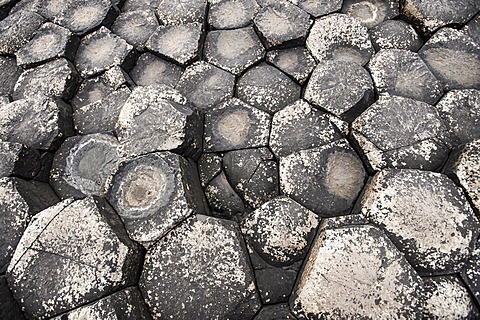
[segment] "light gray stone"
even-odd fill
[[[384,21],[398,16],[399,12],[399,0],[344,0],[343,3],[342,12],[355,18],[368,28],[372,28],[378,25]]]
[[[307,81],[310,74],[315,67],[316,63],[313,57],[306,48],[300,47],[293,48],[269,51],[267,54],[267,61],[271,63],[284,72],[292,77],[301,84]]]
[[[118,16],[113,25],[112,28],[113,33],[124,39],[138,50],[143,50],[147,41],[156,30],[159,24],[153,11],[145,10],[137,10],[131,11],[123,12]]]
[[[216,29],[230,29],[246,27],[252,22],[260,7],[255,0],[223,0],[219,1],[211,1],[208,18],[209,25]]]
[[[132,69],[129,74],[133,81],[139,86],[144,86],[162,84],[174,87],[178,82],[184,70],[180,67],[148,52],[141,55]]]
[[[175,25],[190,23],[196,23],[203,24],[205,19],[207,4],[207,0],[159,0],[156,12],[161,22],[166,25]]]
[[[316,18],[327,14],[332,13],[341,9],[343,0],[294,0],[293,3],[297,5],[308,13]]]
[[[20,48],[26,44],[46,19],[34,12],[26,10],[20,10],[13,13],[4,19],[0,21],[0,54],[10,55],[14,55]]]
[[[413,27],[403,20],[387,20],[369,30],[369,32],[373,46],[377,52],[383,49],[394,49],[409,50],[414,52],[418,51],[423,44],[421,39]]]

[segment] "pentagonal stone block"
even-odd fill
[[[243,220],[242,227],[242,232],[258,254],[266,261],[274,265],[288,265],[303,258],[312,240],[319,222],[317,215],[284,195],[267,202],[251,213]]]
[[[203,24],[205,19],[206,12],[207,2],[206,0],[160,0],[156,11],[159,18],[162,23],[168,25],[176,24],[197,23]]]
[[[454,184],[447,176],[437,173],[418,170],[402,170],[390,169],[379,172],[372,180],[361,201],[362,208],[361,212],[373,223],[383,228],[416,269],[425,274],[436,274],[453,273],[460,270],[464,261],[470,256],[473,245],[477,238],[479,223],[461,189]]]
[[[247,72],[242,75],[237,84],[237,94],[240,99],[260,109],[272,114],[284,107],[292,103],[300,98],[301,87],[278,69],[267,64],[263,64],[250,68]]]
[[[445,90],[460,89],[480,89],[480,45],[475,42],[467,35],[464,32],[450,28],[443,28],[434,34],[419,51],[419,54],[437,78],[441,80]]]
[[[208,22],[210,26],[216,29],[232,29],[246,27],[251,23],[260,8],[255,0],[221,0],[210,4],[210,7],[208,17]]]
[[[207,111],[205,116],[204,129],[204,151],[209,152],[215,152],[257,147],[267,146],[269,135],[271,116],[267,113],[249,105],[236,98],[232,98]]]
[[[208,213],[198,179],[197,169],[193,162],[173,153],[164,152],[162,153],[155,153],[135,158],[122,164],[110,183],[108,198],[110,202],[122,219],[129,234],[132,239],[147,245],[158,239],[190,215],[197,213]]]
[[[143,50],[147,41],[159,25],[154,12],[147,10],[138,10],[132,11],[122,12],[115,21],[112,27],[112,31],[132,45],[138,50]]]
[[[225,70],[237,75],[249,67],[263,58],[265,50],[260,40],[252,27],[229,30],[215,30],[208,33],[205,41],[204,50],[205,59],[209,62]]]
[[[192,109],[192,105],[177,91],[166,86],[148,86],[135,88],[121,110],[116,127],[116,132],[121,145],[121,153],[126,156],[134,156],[156,151],[173,150],[184,153],[189,156],[196,157],[198,152],[201,148],[202,134],[202,126],[199,112]]]
[[[306,42],[307,47],[318,61],[331,60],[341,60],[352,61],[361,65],[366,64],[369,60],[373,53],[373,48],[366,28],[356,19],[348,15],[335,13],[327,16],[316,19],[311,30]]]
[[[290,300],[290,305],[295,315],[302,318],[345,318],[349,319],[362,318],[394,318],[401,317],[407,319],[421,318],[423,283],[421,279],[390,240],[377,228],[370,226],[356,226],[325,231],[320,234],[311,250],[309,257]]]
[[[185,70],[176,87],[181,93],[199,109],[206,109],[219,103],[233,96],[235,81],[235,76],[232,74],[204,61],[200,61],[195,63],[194,63]]]
[[[293,48],[269,51],[267,54],[267,61],[271,63],[284,72],[292,77],[302,85],[307,79],[311,72],[315,68],[316,63],[313,57],[306,48],[298,47]]]
[[[388,93],[388,94],[401,96],[432,104],[436,103],[443,94],[442,84],[433,74],[422,60],[418,54],[407,50],[390,49],[388,50],[382,50],[375,55],[370,61],[368,66],[377,90],[381,94]]]
[[[188,64],[198,57],[200,46],[200,42],[202,34],[202,25],[199,23],[187,23],[189,24],[160,26],[151,36],[146,43],[146,47],[150,50],[176,62],[184,66]]]
[[[138,275],[141,259],[140,248],[129,239],[119,218],[106,201],[89,197],[82,200],[67,199],[37,214],[27,228],[17,248],[7,271],[9,285],[12,289],[14,296],[28,315],[35,318],[45,318],[53,316],[100,298],[119,289],[133,284]]]
[[[145,86],[159,84],[164,84],[173,87],[177,84],[183,72],[183,69],[172,63],[164,60],[150,53],[143,53],[138,59],[135,66],[132,69],[129,74],[133,81],[139,86]]]
[[[13,175],[29,179],[34,178],[41,171],[40,157],[41,157],[40,153],[36,150],[19,143],[2,141],[0,139],[0,177],[4,177]]]
[[[373,46],[377,52],[383,49],[394,49],[409,50],[414,52],[418,51],[423,44],[421,39],[413,27],[403,20],[386,20],[369,31]]]
[[[335,115],[351,121],[369,106],[374,100],[374,89],[372,80],[368,72],[362,67],[355,63],[344,61],[328,61],[318,65],[314,70],[308,82],[304,95],[306,100],[314,105],[330,112]]]
[[[332,117],[320,111],[313,108],[306,102],[302,100],[298,101],[284,108],[276,113],[273,117],[270,135],[270,147],[277,157],[284,157],[294,152],[321,146],[342,138],[342,135],[335,124],[331,119]]]
[[[254,209],[259,207],[264,203],[274,198],[278,195],[278,166],[271,152],[266,148],[257,148],[253,149],[247,149],[232,151],[225,154],[223,160],[223,168],[233,188],[248,205]]]
[[[198,215],[189,219],[164,237],[151,248],[147,253],[143,271],[140,281],[140,287],[154,319],[173,318],[179,319],[191,317],[199,319],[250,319],[260,308],[260,302],[255,288],[254,279],[241,234],[235,222]]]
[[[116,138],[107,134],[93,134],[85,136],[76,136],[67,138],[57,151],[54,158],[50,175],[50,183],[58,195],[63,199],[71,197],[80,198],[90,195],[104,196],[107,190],[107,180],[117,169],[120,161],[118,151],[119,144]]]
[[[35,96],[43,96],[68,100],[72,98],[78,86],[80,78],[71,62],[63,58],[61,58],[56,60],[46,63],[35,68],[24,71],[18,80],[15,86],[13,96],[16,101],[24,98],[31,98]]]
[[[71,107],[59,100],[53,100],[49,98],[33,98],[18,100],[0,107],[0,139],[10,142],[17,142],[37,149],[46,150],[51,150],[56,148],[63,140],[67,136],[73,135],[73,130],[71,120]]]
[[[18,66],[15,59],[11,57],[0,56],[0,73],[2,76],[0,79],[0,96],[7,96],[12,94],[16,83],[23,70]]]
[[[291,320],[296,319],[291,313],[288,304],[279,304],[277,305],[273,305],[263,306],[259,313],[255,316],[254,320],[269,320],[274,319]]]
[[[28,10],[20,10],[13,13],[4,19],[0,21],[0,54],[11,55],[15,54],[17,50],[26,44],[42,24],[45,20],[43,17],[36,13]]]
[[[342,12],[355,18],[368,28],[372,28],[378,25],[384,21],[396,17],[399,13],[399,0],[345,0],[343,3]]]
[[[82,39],[75,58],[75,65],[81,76],[85,78],[93,76],[102,72],[115,66],[121,66],[128,70],[134,62],[132,54],[133,47],[124,40],[110,32],[107,28],[101,26],[101,28],[89,34]]]
[[[439,168],[448,156],[450,145],[450,138],[447,127],[442,120],[436,108],[423,102],[396,96],[381,96],[377,102],[371,106],[359,117],[352,123],[352,137],[362,150],[370,165],[375,171],[384,168],[410,168],[430,170],[435,170]]]
[[[280,159],[280,187],[283,193],[309,209],[323,217],[335,216],[349,213],[358,195],[363,187],[366,174],[361,161],[345,140],[339,140],[324,146],[300,151]]]
[[[72,61],[74,57],[79,44],[79,38],[73,35],[72,32],[67,29],[52,23],[48,22],[40,27],[31,40],[16,53],[17,61],[20,66],[26,67],[38,64],[52,59],[61,58],[65,58]]]
[[[16,178],[0,178],[0,246],[1,250],[0,259],[0,272],[4,273],[8,266],[18,243],[31,219],[34,215],[59,201],[55,194],[48,184],[34,181],[27,181]]]
[[[297,5],[315,18],[337,11],[341,9],[343,0],[299,0],[297,1],[291,1],[295,4],[298,3]]]

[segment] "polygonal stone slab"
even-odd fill
[[[324,113],[311,107],[308,103],[302,100],[299,100],[277,112],[273,117],[270,135],[270,147],[277,157],[284,157],[294,152],[321,146],[342,138],[340,132],[336,126],[331,120],[331,117]]]
[[[232,98],[207,111],[205,116],[204,129],[204,143],[203,147],[205,152],[215,152],[257,147],[267,146],[268,142],[270,127],[271,116],[267,113],[249,105],[236,98]]]
[[[342,13],[350,15],[359,21],[368,28],[372,28],[378,25],[384,21],[396,17],[399,13],[399,0],[344,0],[342,9]]]
[[[203,24],[205,19],[206,12],[207,2],[206,0],[160,0],[156,11],[159,18],[162,23],[168,25],[174,25],[190,23],[198,23]]]
[[[255,288],[254,279],[241,234],[235,222],[198,215],[189,219],[160,240],[147,253],[144,267],[140,282],[140,287],[154,319],[173,318],[184,318],[193,317],[199,319],[249,319],[260,309],[260,302]]]
[[[138,50],[143,50],[147,41],[159,25],[154,12],[146,10],[138,10],[132,11],[122,12],[115,21],[112,27],[112,31],[132,45]]]
[[[243,221],[242,226],[242,232],[258,254],[266,261],[273,265],[288,265],[303,258],[312,240],[319,222],[317,215],[289,198],[284,196],[280,196],[265,203],[246,217]]]
[[[255,0],[223,0],[219,1],[211,2],[208,17],[208,21],[209,25],[216,29],[231,29],[245,27],[251,23],[260,8]]]
[[[401,96],[432,104],[436,103],[443,94],[442,84],[429,69],[417,53],[406,50],[390,49],[388,50],[382,50],[376,54],[370,61],[368,65],[369,69],[377,90],[381,94],[389,93],[388,94]]]
[[[135,66],[132,69],[129,74],[133,81],[139,86],[145,86],[159,84],[164,84],[173,87],[177,84],[183,72],[183,69],[172,63],[164,60],[150,53],[143,53],[138,59]]]
[[[247,72],[242,75],[237,84],[237,96],[242,100],[260,109],[272,114],[284,107],[292,103],[300,98],[301,87],[278,69],[267,64],[263,64],[250,68]]]
[[[356,19],[348,15],[344,14],[335,13],[327,16],[316,19],[311,30],[306,42],[307,47],[318,61],[331,60],[342,60],[351,61],[363,65],[368,62],[374,51],[366,28]]]
[[[235,76],[232,74],[204,61],[200,61],[194,63],[185,70],[176,87],[181,93],[199,109],[206,109],[219,103],[233,96],[235,81]]]
[[[45,20],[43,17],[36,13],[28,10],[20,10],[13,13],[4,19],[0,21],[0,54],[11,55],[15,54],[16,51],[26,44],[42,24]]]
[[[318,65],[314,70],[307,84],[304,96],[306,100],[314,105],[330,112],[335,115],[351,121],[369,106],[374,100],[374,89],[372,80],[368,72],[362,67],[356,63],[344,61],[327,61]]]
[[[450,147],[450,138],[447,127],[442,120],[436,108],[423,102],[411,99],[395,96],[380,96],[376,103],[371,106],[359,117],[352,123],[352,137],[362,150],[370,165],[375,171],[384,168],[410,168],[430,170],[436,170],[443,164],[448,155]]]
[[[418,51],[423,44],[421,39],[413,27],[403,20],[388,20],[369,30],[372,43],[376,51],[380,51],[382,49],[397,49],[414,51],[414,52]]]
[[[338,140],[327,145],[297,152],[280,159],[280,187],[283,193],[307,208],[323,217],[335,216],[349,213],[358,195],[363,187],[366,174],[362,162],[345,140]]]
[[[197,213],[204,214],[208,213],[199,181],[196,167],[193,162],[173,153],[164,152],[155,153],[135,158],[122,164],[111,181],[108,196],[109,201],[121,217],[130,236],[134,240],[146,245],[150,244],[164,235],[175,226],[190,215]]]
[[[230,30],[215,30],[208,33],[205,41],[204,50],[205,59],[209,62],[225,70],[237,75],[264,57],[265,50],[252,27]]]
[[[263,306],[259,313],[255,316],[254,320],[270,320],[274,319],[291,320],[296,319],[290,312],[290,310],[288,304],[279,304],[277,305],[271,305]]]
[[[290,1],[297,5],[311,15],[317,18],[318,17],[337,11],[341,9],[343,0],[297,0],[293,1]]]
[[[401,318],[410,319],[421,318],[423,282],[403,256],[385,235],[375,227],[369,226],[357,226],[324,231],[318,237],[310,253],[309,257],[290,300],[290,306],[296,316],[304,318],[343,318],[347,319],[368,318]]]
[[[37,214],[27,228],[17,248],[7,271],[8,281],[15,297],[25,311],[30,317],[41,318],[51,317],[99,298],[134,283],[138,275],[141,258],[139,246],[133,243],[128,237],[119,218],[106,201],[89,197],[82,200],[67,199]]]
[[[29,179],[33,178],[41,171],[40,157],[41,157],[40,153],[36,150],[19,143],[2,141],[0,139],[0,177],[4,177],[13,175]]]
[[[141,10],[153,10],[153,11],[157,9],[160,0],[126,0],[121,8],[123,12]]]
[[[385,230],[386,232],[416,269],[424,274],[441,274],[458,272],[462,267],[463,262],[469,258],[473,245],[477,238],[479,223],[461,189],[454,184],[447,176],[437,173],[419,170],[405,170],[388,169],[376,174],[365,192],[361,201],[361,211],[371,222]]]
[[[121,145],[121,153],[125,156],[134,156],[156,151],[173,150],[195,157],[201,148],[202,134],[202,125],[199,112],[192,110],[192,106],[178,91],[166,86],[135,87],[129,98],[121,109],[116,128],[116,132]]]
[[[316,64],[315,60],[306,48],[300,47],[296,47],[294,48],[285,49],[279,50],[272,50],[267,53],[267,61],[271,63],[284,72],[289,75],[302,84],[306,81],[311,72],[314,68]]]
[[[7,96],[12,94],[16,83],[23,70],[18,66],[15,59],[11,57],[0,56],[0,73],[2,76],[0,79],[0,96]]]
[[[234,218],[244,213],[245,211],[245,205],[243,201],[231,186],[224,172],[222,171],[211,180],[207,184],[204,188],[205,195],[208,202],[214,212],[213,215],[223,218]]]

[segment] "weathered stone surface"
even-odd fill
[[[202,137],[202,122],[198,111],[192,110],[192,104],[176,90],[163,85],[134,88],[130,96],[120,111],[116,128],[116,132],[121,145],[121,153],[125,156],[134,156],[156,151],[163,151],[168,150],[181,152],[188,156],[196,157],[201,149]]]
[[[37,150],[15,142],[0,141],[0,177],[4,177],[13,175],[29,179],[33,178],[41,171],[40,154]]]
[[[85,78],[93,76],[98,74],[115,66],[120,66],[129,69],[133,64],[134,60],[132,54],[133,47],[124,40],[112,33],[106,27],[101,27],[101,28],[89,34],[82,39],[75,58],[75,65],[81,76]]]
[[[306,101],[299,100],[277,112],[273,117],[270,135],[270,147],[277,157],[284,157],[294,152],[321,146],[342,138],[340,131],[331,119],[332,117],[312,107]]]
[[[429,69],[417,53],[407,50],[389,49],[387,50],[382,50],[376,54],[370,61],[368,65],[369,69],[377,90],[379,94],[388,94],[406,97],[431,104],[436,103],[443,94],[442,84]]]
[[[20,308],[14,298],[10,290],[5,276],[0,276],[0,299],[2,302],[0,305],[0,317],[3,319],[7,319],[24,320],[26,319],[23,314]]]
[[[296,4],[301,8],[311,15],[315,17],[319,17],[340,10],[342,6],[342,0],[298,0],[294,1],[290,1]]]
[[[2,76],[0,79],[0,96],[7,96],[12,94],[16,83],[19,77],[22,73],[22,69],[18,66],[15,59],[11,57],[4,56],[0,56],[0,73]]]
[[[216,152],[248,148],[267,146],[269,137],[271,116],[267,113],[249,105],[236,98],[232,98],[207,111],[205,116],[204,129],[204,142],[203,147],[205,152]]]
[[[339,140],[323,146],[297,152],[280,159],[280,188],[283,193],[307,208],[313,211],[322,217],[341,215],[349,212],[358,195],[363,187],[366,174],[362,162],[345,140]]]
[[[133,284],[138,275],[140,259],[140,249],[128,237],[119,218],[104,200],[90,197],[81,200],[67,199],[37,214],[27,228],[17,247],[7,272],[9,284],[16,299],[30,317],[45,318],[53,316],[102,297],[119,289]]]
[[[13,13],[4,19],[0,21],[0,54],[12,55],[16,53],[16,51],[26,44],[45,20],[42,16],[34,12],[26,10],[20,10]]]
[[[450,138],[447,127],[442,120],[436,108],[423,102],[396,96],[381,96],[377,102],[371,106],[359,117],[352,123],[352,137],[362,150],[370,165],[375,171],[384,168],[409,168],[431,170],[435,170],[441,167],[448,155],[450,146]]]
[[[208,33],[205,41],[204,50],[205,60],[225,70],[237,75],[255,63],[261,60],[265,54],[265,50],[260,40],[252,27],[229,30],[215,30]]]
[[[255,288],[254,279],[240,231],[236,223],[219,219],[198,215],[189,219],[158,242],[147,253],[144,267],[140,282],[140,287],[154,319],[173,318],[223,319],[227,318],[236,319],[249,319],[260,309],[260,302]]]
[[[367,220],[363,214],[357,213],[353,213],[355,214],[351,214],[342,216],[333,217],[326,219],[322,220],[322,222],[327,229],[334,229],[347,227],[359,225],[365,225],[369,223],[369,221]]]
[[[384,21],[396,17],[399,13],[399,0],[344,0],[342,9],[342,13],[350,15],[359,21],[368,28],[372,28],[378,25]]]
[[[470,290],[478,304],[480,300],[480,249],[479,242],[477,241],[474,249],[471,256],[466,263],[461,275],[467,286]]]
[[[463,31],[467,33],[476,43],[480,45],[480,13],[478,13],[474,18],[467,23],[463,29]]]
[[[217,175],[206,185],[204,189],[206,197],[211,208],[215,211],[214,215],[225,218],[234,218],[245,212],[245,206],[242,200],[231,186],[224,172],[222,171]]]
[[[54,98],[60,98],[68,101],[74,94],[78,86],[79,80],[80,78],[71,62],[63,58],[61,58],[56,60],[46,63],[35,68],[24,71],[18,80],[15,86],[13,96],[15,100],[26,98],[39,97],[44,96]]]
[[[230,73],[208,63],[203,61],[195,62],[185,70],[176,87],[181,93],[199,109],[207,109],[233,96],[235,81],[235,76]]]
[[[202,187],[204,187],[214,178],[221,173],[222,169],[222,157],[220,154],[212,153],[203,153],[200,157],[197,163],[198,164],[198,168],[200,180]]]
[[[55,149],[62,141],[65,137],[73,135],[73,131],[70,106],[59,100],[53,100],[49,98],[35,98],[18,100],[0,107],[0,139],[5,141],[21,143],[36,149],[47,150]]]
[[[164,84],[173,87],[177,84],[183,72],[183,69],[172,63],[164,60],[150,53],[144,53],[139,58],[129,74],[133,81],[139,86],[145,86],[159,84]]]
[[[410,319],[421,318],[423,284],[421,279],[401,254],[384,234],[375,227],[367,226],[357,226],[324,231],[318,237],[310,253],[309,258],[297,283],[290,301],[290,305],[295,315],[301,318],[342,318],[346,319],[369,318],[399,318]]]
[[[141,10],[156,10],[160,1],[161,0],[126,0],[122,8],[122,12],[132,11]]]
[[[135,158],[122,164],[110,182],[110,189],[108,195],[109,201],[121,217],[131,238],[147,246],[157,240],[190,215],[197,213],[202,214],[208,213],[201,190],[196,167],[192,161],[170,152],[158,152]]]
[[[330,112],[335,115],[351,121],[369,106],[374,100],[374,89],[372,80],[368,72],[362,67],[356,63],[345,61],[327,61],[318,65],[314,70],[307,84],[304,96],[306,100],[314,105]]]
[[[288,304],[277,304],[279,305],[263,306],[259,313],[255,316],[254,320],[291,320],[296,319],[290,312]]]
[[[149,10],[137,10],[133,11],[122,12],[115,21],[112,27],[112,31],[132,45],[138,50],[143,50],[147,41],[159,25],[154,12]]]
[[[293,269],[268,266],[268,267],[254,270],[258,290],[264,305],[275,303],[287,302],[293,289],[298,273],[297,271]]]
[[[242,100],[260,109],[273,114],[277,111],[299,99],[301,91],[301,87],[276,68],[267,64],[263,64],[251,68],[238,80],[237,87],[237,96]]]
[[[276,50],[269,51],[267,54],[267,61],[271,63],[284,72],[292,77],[301,84],[305,82],[312,71],[315,67],[316,63],[313,57],[306,48],[300,47],[295,47],[295,48]]]
[[[480,89],[480,44],[476,43],[467,35],[461,31],[450,28],[443,28],[434,34],[425,44],[420,50],[419,54],[434,74],[443,84],[445,90],[460,89]]]
[[[223,0],[212,2],[210,5],[208,20],[209,25],[216,29],[231,29],[245,27],[250,24],[260,8],[255,0]]]
[[[331,60],[341,60],[352,61],[361,65],[365,65],[368,62],[374,51],[366,28],[357,19],[345,14],[334,13],[317,19],[315,21],[306,42],[307,47],[318,61]]]
[[[441,274],[458,272],[462,267],[463,262],[469,258],[473,245],[477,238],[479,223],[461,189],[454,184],[447,176],[437,173],[418,170],[402,170],[390,169],[377,173],[369,185],[361,201],[362,207],[361,212],[373,223],[384,229],[414,267],[423,274]]]
[[[175,24],[198,23],[203,24],[205,19],[206,12],[207,2],[206,0],[160,0],[157,10],[157,14],[160,20],[163,24],[170,25]]]
[[[383,49],[394,49],[409,50],[414,52],[418,51],[423,44],[421,39],[413,27],[403,20],[386,20],[369,31],[372,43],[376,51],[379,51]]]

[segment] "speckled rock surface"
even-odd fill
[[[402,20],[386,20],[369,31],[373,46],[377,52],[382,49],[395,49],[408,50],[416,52],[423,44],[419,36],[411,25]]]
[[[145,10],[137,10],[133,11],[122,12],[117,18],[112,27],[112,31],[117,35],[124,39],[138,50],[143,50],[147,41],[156,30],[159,25],[159,23],[153,11]]]
[[[0,54],[9,55],[13,55],[24,45],[25,45],[34,34],[36,30],[40,27],[45,20],[43,17],[36,13],[28,10],[20,10],[13,13],[4,19],[0,21]]]
[[[156,12],[160,20],[163,24],[170,25],[177,25],[189,23],[203,23],[205,19],[206,10],[207,4],[207,0],[158,0],[158,6]]]
[[[183,72],[182,68],[150,53],[143,53],[138,59],[135,65],[132,69],[129,74],[133,81],[139,86],[145,86],[159,84],[164,84],[173,87],[177,84]]]
[[[306,48],[298,47],[293,48],[276,50],[269,51],[267,55],[267,61],[271,63],[284,72],[292,77],[301,84],[305,83],[316,64],[314,58]]]
[[[399,13],[399,0],[343,0],[342,12],[355,18],[368,28],[372,28],[380,24],[385,20],[395,18]]]
[[[0,316],[4,319],[11,319],[24,320],[26,319],[17,303],[13,297],[9,287],[5,276],[0,276],[0,298],[2,302],[0,305]]]
[[[246,27],[253,19],[256,15],[260,7],[255,0],[222,0],[220,1],[211,1],[208,19],[209,25],[217,29],[225,29]]]
[[[4,56],[0,56],[0,71],[2,75],[0,79],[0,95],[10,95],[13,93],[14,87],[19,77],[22,73],[22,68],[19,66],[17,66],[16,59],[11,57]]]
[[[6,177],[12,175],[30,179],[35,177],[41,169],[40,159],[41,157],[40,153],[36,150],[20,143],[1,141],[0,139],[0,177]]]

